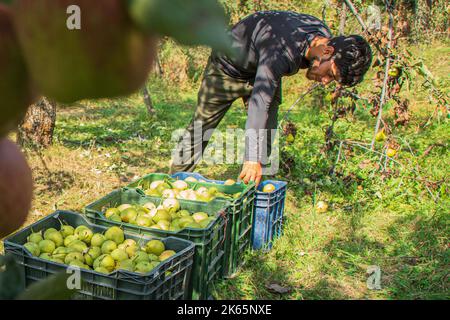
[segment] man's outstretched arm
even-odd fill
[[[265,64],[261,64],[258,68],[255,80],[253,92],[249,100],[248,115],[246,126],[245,157],[244,165],[241,173],[239,177],[246,183],[254,180],[258,186],[262,176],[262,170],[261,161],[264,150],[263,146],[264,138],[268,116],[268,112],[279,86],[282,72],[273,70],[280,70],[280,68],[274,68],[270,65]],[[278,64],[280,67],[281,60]]]

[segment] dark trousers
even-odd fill
[[[209,60],[203,76],[201,87],[198,96],[198,105],[192,120],[185,132],[190,135],[190,139],[180,139],[174,154],[173,161],[170,171],[172,173],[182,171],[187,172],[191,172],[200,161],[209,141],[209,137],[205,139],[205,133],[215,129],[228,111],[234,101],[240,98],[247,100],[251,95],[253,88],[253,83],[248,81],[234,78],[227,75],[222,70]],[[279,104],[281,103],[281,82],[277,93],[276,93],[269,111],[266,129],[277,129],[277,117]],[[267,157],[270,156],[274,136],[268,134],[267,139]],[[195,123],[201,126],[201,130],[194,131]]]

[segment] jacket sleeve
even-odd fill
[[[260,61],[258,66],[252,93],[249,100],[248,115],[246,126],[246,134],[245,161],[260,161],[262,158],[262,153],[264,149],[262,144],[265,136],[267,133],[265,132],[269,109],[271,106],[275,95],[281,82],[282,75],[286,74],[289,67],[284,54],[274,55],[266,52],[265,55],[260,56]]]

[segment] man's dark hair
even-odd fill
[[[334,55],[333,57],[341,77],[341,84],[347,86],[354,86],[362,81],[372,62],[372,51],[367,41],[362,37],[358,35],[351,35],[349,36],[339,36],[331,39],[328,45],[334,47]]]

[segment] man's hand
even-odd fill
[[[246,161],[244,164],[241,174],[240,173],[239,178],[243,180],[243,182],[247,184],[249,181],[253,181],[257,184],[255,185],[258,186],[261,180],[262,174],[262,168],[260,163],[258,162]]]

